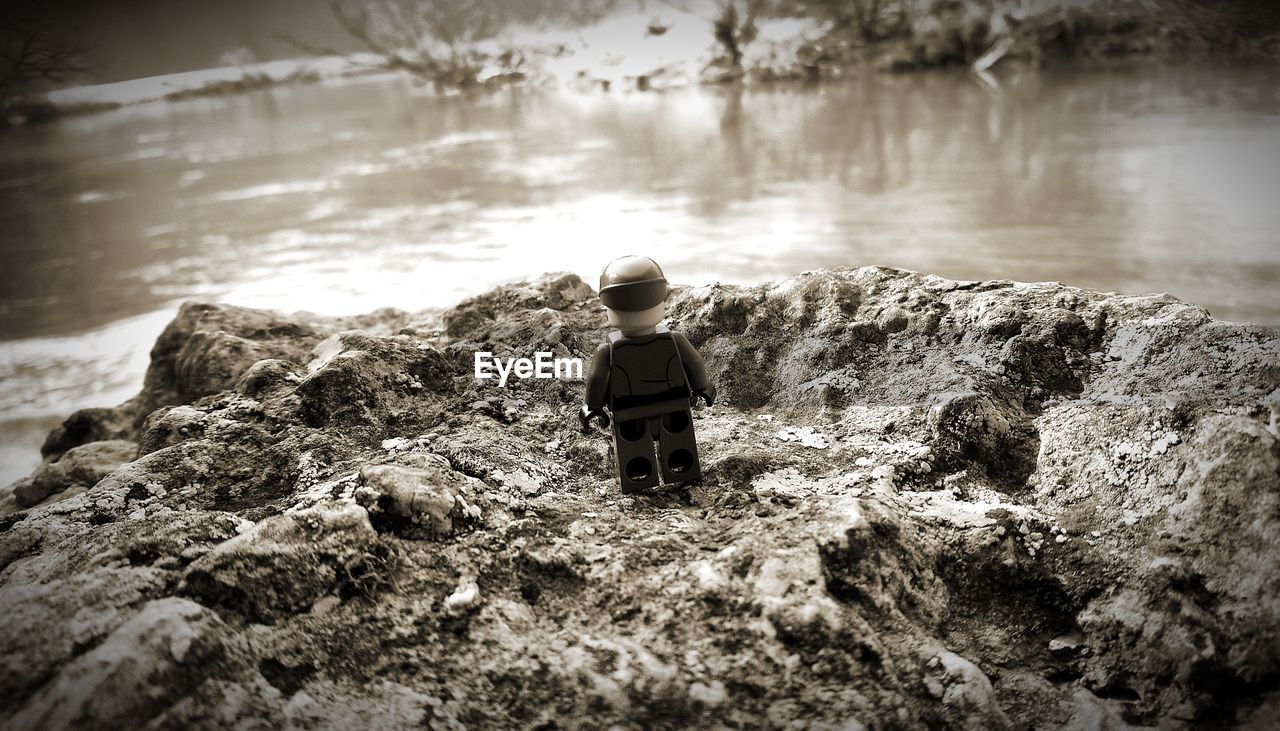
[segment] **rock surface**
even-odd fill
[[[1202,309],[1165,296],[1114,296],[1050,284],[958,282],[886,268],[816,272],[769,285],[676,290],[670,319],[704,354],[721,395],[715,408],[694,412],[705,474],[701,484],[635,497],[618,494],[606,436],[576,432],[580,382],[512,379],[505,390],[473,378],[473,354],[587,356],[604,333],[593,291],[570,274],[500,288],[439,314],[380,313],[349,319],[296,318],[233,307],[188,303],[156,343],[143,392],[120,408],[78,411],[45,442],[46,465],[15,487],[27,508],[0,518],[0,727],[433,726],[680,726],[950,728],[1271,725],[1280,702],[1280,453],[1275,412],[1280,401],[1280,338],[1261,327],[1215,321]]]
[[[44,464],[32,475],[15,486],[13,490],[17,506],[30,507],[43,501],[51,495],[76,487],[91,487],[125,463],[133,460],[138,450],[138,445],[130,441],[117,439],[94,441],[74,447],[62,453],[57,461]]]

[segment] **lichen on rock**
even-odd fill
[[[134,725],[140,719],[149,718],[195,687],[203,670],[220,658],[223,623],[208,609],[185,599],[171,597],[148,602],[138,613],[112,633],[98,646],[71,661],[12,717],[5,724],[13,729],[56,729]]]
[[[310,608],[317,600],[330,593],[370,593],[375,587],[363,582],[376,581],[378,577],[368,574],[370,559],[386,561],[393,551],[385,546],[370,524],[365,509],[353,504],[322,504],[308,509],[269,517],[194,561],[185,571],[178,587],[179,593],[199,599],[208,606],[218,607],[259,623],[277,621]],[[396,567],[393,561],[387,561],[386,571],[394,573]]]
[[[127,440],[105,440],[89,442],[69,449],[60,455],[57,460],[44,464],[28,478],[14,487],[13,492],[19,506],[28,507],[38,504],[50,496],[73,487],[91,487],[125,463],[133,460],[138,450],[138,444]]]
[[[376,525],[384,525],[390,530],[412,538],[445,538],[481,516],[474,493],[469,489],[468,478],[454,470],[443,457],[422,453],[412,453],[401,458],[400,463],[368,465],[359,470],[364,487],[355,491],[356,500],[369,508]]]
[[[671,320],[705,356],[720,399],[694,415],[705,471],[703,482],[632,497],[618,494],[607,438],[577,431],[578,382],[513,378],[504,389],[472,377],[473,354],[589,356],[606,331],[590,286],[566,273],[497,288],[439,314],[385,311],[348,319],[293,316],[214,304],[186,304],[156,343],[142,393],[119,407],[77,411],[47,439],[41,469],[12,488],[20,508],[0,518],[0,689],[3,727],[291,725],[661,727],[916,727],[1261,726],[1277,706],[1280,653],[1280,456],[1275,413],[1280,384],[1280,339],[1266,328],[1223,322],[1171,297],[1101,294],[1050,283],[960,282],[881,267],[814,272],[764,286],[677,288],[669,301]]]

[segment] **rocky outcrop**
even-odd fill
[[[822,271],[763,286],[678,289],[670,299],[671,321],[703,352],[721,395],[715,408],[694,412],[705,475],[702,483],[623,498],[617,491],[607,437],[576,431],[580,382],[512,378],[505,389],[473,378],[473,354],[588,356],[604,333],[594,292],[571,274],[498,288],[438,315],[386,311],[354,319],[294,317],[216,305],[187,305],[157,342],[143,392],[119,408],[77,412],[45,443],[46,465],[18,486],[25,509],[0,518],[0,693],[5,727],[306,725],[476,727],[531,725],[926,727],[1268,726],[1280,701],[1280,558],[1279,338],[1266,328],[1222,322],[1169,296],[1117,296],[1049,284],[958,282],[891,269]]]
[[[184,573],[177,591],[200,600],[206,605],[224,609],[256,622],[271,623],[306,610],[327,594],[371,594],[389,581],[394,567],[395,549],[382,542],[371,526],[366,512],[359,506],[341,503],[320,505],[267,518],[193,561]]]
[[[399,459],[402,464],[381,464],[364,466],[359,472],[364,488],[357,490],[356,501],[368,507],[379,526],[410,538],[438,538],[450,536],[467,522],[483,515],[468,484],[475,481],[454,470],[442,456],[410,452]]]
[[[91,487],[125,463],[133,460],[138,450],[138,444],[127,440],[98,440],[73,447],[64,452],[58,460],[42,465],[37,471],[14,486],[13,491],[18,507],[29,507],[40,503],[51,495],[76,487]]]
[[[197,604],[177,597],[150,601],[140,612],[108,636],[101,644],[70,662],[5,725],[17,729],[56,729],[136,725],[138,720],[150,717],[195,687],[204,669],[217,660],[221,650],[222,624],[214,613]]]

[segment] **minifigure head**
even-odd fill
[[[666,315],[664,301],[668,291],[667,282],[661,268],[650,258],[639,256],[625,256],[611,262],[603,271],[600,278],[600,299],[607,309],[609,323],[619,328],[625,336],[649,334]]]

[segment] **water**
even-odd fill
[[[1207,307],[1218,317],[1280,325],[1280,70],[1260,68],[1204,69],[1191,66],[1011,76],[994,90],[965,75],[879,76],[837,84],[749,91],[701,88],[643,95],[521,90],[474,98],[434,98],[397,77],[286,87],[239,96],[147,105],[7,133],[0,148],[0,220],[6,264],[0,275],[0,482],[30,470],[43,432],[76,407],[118,403],[138,389],[151,342],[184,298],[201,298],[269,308],[345,315],[391,305],[412,310],[446,305],[499,283],[554,270],[572,270],[591,281],[611,257],[637,251],[657,258],[677,283],[757,282],[824,266],[883,264],[962,278],[1046,280],[1131,293],[1167,291]]]

